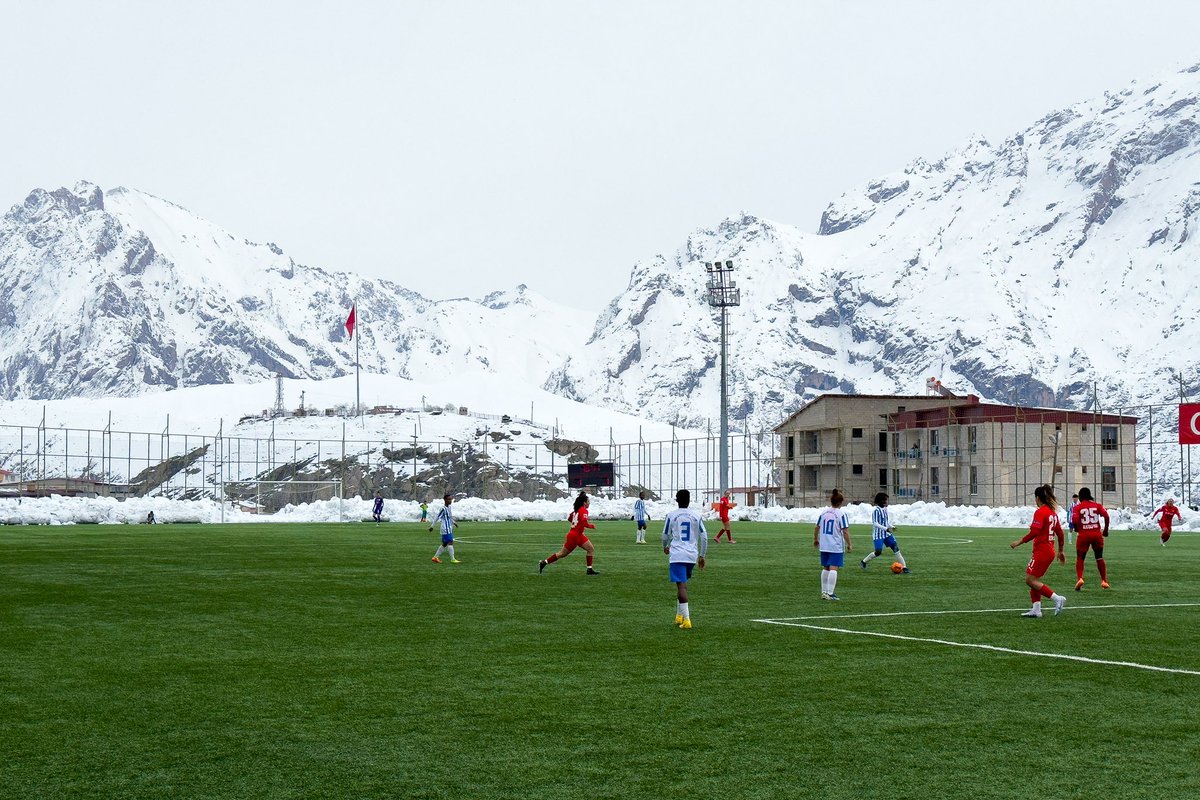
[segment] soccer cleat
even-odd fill
[[[840,601],[840,598],[834,593],[830,593],[827,598],[831,601]]]
[[[912,574],[912,572],[909,568],[905,567],[901,570],[901,574]]]
[[[730,544],[735,544],[737,543],[736,540],[729,539],[728,542]]]
[[[688,618],[683,620],[679,627],[685,630],[689,630],[693,628],[690,618]]]
[[[543,572],[546,567],[548,562],[545,560],[541,560],[539,563],[539,575]]]
[[[1041,618],[1042,614],[1040,610],[1031,608],[1030,610],[1021,614],[1022,617],[1033,618]]]
[[[1106,590],[1111,588],[1109,582],[1108,584],[1107,580],[1102,580],[1101,583],[1101,588]]]
[[[436,556],[435,556],[431,558],[431,562],[440,564],[441,560]]]
[[[684,619],[679,613],[675,616],[675,620],[674,624],[677,626],[682,626]]]
[[[1054,613],[1056,616],[1062,613],[1066,603],[1066,596],[1058,595],[1054,601]]]
[[[462,562],[461,561],[457,559],[452,559],[450,563],[454,564],[458,564]]]
[[[860,560],[860,567],[864,570],[868,569],[867,568],[867,563],[864,558],[863,560]]]
[[[586,575],[599,575],[600,573],[592,567],[588,567],[586,571]]]
[[[1076,583],[1074,588],[1077,592],[1081,590],[1085,582],[1083,578],[1079,578]]]
[[[828,600],[830,599],[830,595],[826,592],[822,592],[821,595],[821,599],[824,600]]]

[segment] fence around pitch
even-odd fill
[[[372,493],[371,477],[390,473],[399,487],[436,468],[447,486],[468,483],[473,462],[501,466],[515,488],[508,495],[528,500],[543,498],[550,484],[565,492],[568,457],[548,448],[547,442],[494,441],[487,434],[463,440],[391,440],[254,437],[55,428],[33,425],[0,425],[0,468],[14,472],[14,484],[0,484],[0,492],[32,484],[48,493],[63,493],[67,480],[75,481],[74,490],[116,495],[167,495],[175,497],[218,497],[223,484],[260,480],[295,480],[328,478],[331,463],[358,467],[361,485],[345,487],[347,497]],[[688,488],[704,499],[714,498],[721,485],[718,436],[661,441],[590,443],[596,459],[615,462],[619,481],[614,493],[643,488],[653,496],[670,498],[677,488]],[[1169,495],[1192,507],[1200,501],[1194,488],[1200,464],[1192,464],[1191,448],[1178,444],[1176,404],[1157,404],[1104,409],[1104,413],[1138,417],[1135,447],[1136,481],[1117,490],[1150,511]],[[772,432],[730,435],[728,485],[744,498],[747,489],[755,491],[757,503],[768,503],[780,483],[777,464],[779,440]],[[829,457],[849,464],[850,453],[829,453]],[[409,499],[424,499],[429,491],[414,488]],[[541,481],[523,480],[538,475]]]
[[[579,458],[558,453],[557,442],[496,442],[486,435],[463,440],[384,440],[222,436],[0,425],[0,467],[15,473],[14,485],[27,494],[82,493],[121,496],[163,495],[180,498],[219,497],[223,487],[262,480],[324,480],[334,475],[347,478],[346,497],[372,494],[381,475],[390,477],[397,497],[425,500],[430,492],[412,481],[435,474],[448,491],[469,483],[480,462],[504,467],[501,473],[515,489],[508,495],[529,501],[546,497],[548,486],[565,495],[567,464]],[[652,496],[671,497],[677,488],[688,488],[701,497],[715,498],[721,488],[718,441],[715,436],[667,441],[591,444],[589,455],[616,463],[618,486],[602,490],[617,495],[643,489]],[[775,436],[765,433],[730,436],[728,486],[756,491],[758,502],[767,502],[761,487],[772,486]]]

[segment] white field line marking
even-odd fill
[[[854,635],[870,636],[905,641],[929,643],[955,647],[979,649],[987,651],[1074,661],[1091,664],[1125,667],[1157,672],[1200,676],[1199,671],[1163,667],[1132,662],[1105,660],[1072,655],[1025,650],[982,644],[957,642],[931,638],[914,637],[880,632],[858,631],[833,627],[772,620],[754,620],[758,622]]]
[[[793,621],[889,617],[906,616],[1002,613],[1025,611],[1026,607],[1014,608],[951,610],[909,611],[832,615],[819,615],[785,618],[756,619],[751,621],[767,623],[780,623]],[[1063,610],[1072,612],[1086,610],[1124,608],[1171,608],[1200,606],[1200,603],[1187,603],[1139,604],[1121,604],[1074,606],[1069,605]]]
[[[947,542],[953,544],[969,544],[974,543],[973,539],[947,537],[925,536],[917,536],[902,534],[898,539],[902,538],[907,541],[916,539],[938,541]]]

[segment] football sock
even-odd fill
[[[1041,588],[1040,593],[1043,597],[1050,598],[1054,596],[1054,592],[1047,584],[1043,584]]]
[[[451,560],[455,559],[453,544],[446,547],[447,554],[448,553]]]
[[[1032,609],[1040,613],[1041,609],[1041,601],[1039,600],[1032,604]]]
[[[863,562],[869,562],[876,557],[876,552],[870,552],[864,557]]]
[[[440,557],[445,550],[444,546],[439,546],[435,554],[435,557]]]
[[[901,554],[899,550],[895,551],[895,556],[898,562],[901,564],[902,568],[907,568],[906,562],[902,554]]]
[[[1077,557],[1076,562],[1076,569],[1077,579],[1082,579],[1083,577],[1085,562],[1083,557]]]
[[[680,603],[680,608],[679,612],[683,617],[686,620],[690,619],[689,607],[688,603]]]
[[[1096,564],[1102,581],[1107,581],[1107,576],[1106,565],[1105,560],[1102,558],[1096,560]]]
[[[558,554],[554,553],[549,556],[546,560],[547,564],[552,563],[558,560]]]
[[[1030,592],[1030,598],[1032,603],[1036,604],[1040,603],[1040,599],[1041,595],[1039,591],[1031,588],[1029,594]]]
[[[590,568],[593,566],[593,559],[594,557],[592,553],[588,553],[586,556],[586,566]]]
[[[838,575],[838,572],[834,570],[828,570],[829,580],[829,585],[828,594],[834,594]]]
[[[822,570],[820,574],[821,576],[821,590],[822,594],[828,594],[829,591],[828,586],[828,570]]]

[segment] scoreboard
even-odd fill
[[[588,486],[611,487],[615,485],[615,470],[613,462],[595,462],[591,463],[567,464],[567,470],[568,484],[569,488],[581,489]]]

